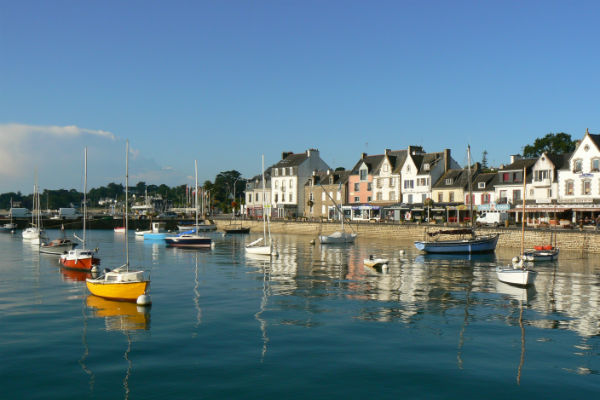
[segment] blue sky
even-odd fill
[[[19,190],[30,194],[37,168],[41,188],[82,188],[83,146],[89,147],[89,187],[124,181],[124,139],[131,140],[130,182],[178,184],[193,183],[194,158],[199,160],[199,181],[212,180],[218,172],[235,169],[248,178],[260,172],[260,155],[264,153],[267,165],[277,162],[283,151],[301,152],[316,147],[329,166],[351,168],[363,152],[380,155],[386,148],[397,150],[413,144],[435,152],[449,147],[457,162],[466,165],[466,145],[470,143],[475,161],[487,150],[490,165],[505,163],[524,146],[550,132],[566,132],[579,140],[587,129],[600,134],[598,24],[599,1],[210,1],[24,1],[0,0],[0,192]]]

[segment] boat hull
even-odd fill
[[[164,240],[166,237],[166,233],[145,233],[143,237],[144,237],[144,240]]]
[[[497,234],[484,237],[479,237],[474,239],[454,240],[428,241],[414,241],[416,249],[429,253],[463,254],[494,252],[499,238]]]
[[[509,284],[519,286],[528,286],[533,284],[537,275],[537,271],[522,269],[515,269],[510,267],[506,268],[502,268],[498,267],[496,271],[497,275],[499,281]]]
[[[168,247],[191,248],[207,248],[211,247],[212,243],[211,238],[206,238],[202,237],[190,239],[189,238],[167,237],[164,239]]]
[[[357,235],[352,233],[338,232],[333,233],[335,234],[327,235],[321,235],[318,237],[321,244],[339,244],[354,243]]]
[[[94,266],[98,266],[100,263],[100,259],[94,257],[92,251],[88,250],[73,250],[65,254],[61,255],[59,262],[64,268],[83,271],[91,271]]]
[[[224,231],[227,234],[248,234],[250,231],[250,227],[246,227],[248,228],[225,228]]]
[[[196,229],[198,232],[207,231],[213,231],[217,230],[217,226],[214,224],[200,224],[196,225],[192,224],[190,225],[178,225],[178,229],[181,233],[182,232],[188,231]]]
[[[107,299],[123,301],[136,301],[139,296],[145,294],[149,283],[148,281],[136,282],[106,282],[101,279],[88,279],[86,281],[86,285],[91,294]]]
[[[244,248],[246,249],[246,253],[250,254],[261,255],[265,255],[269,256],[272,255],[272,250],[271,246],[252,246]]]
[[[552,250],[541,250],[525,251],[524,256],[525,260],[530,261],[552,261],[558,259],[559,251],[557,248]]]

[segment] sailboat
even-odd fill
[[[10,218],[10,222],[8,223],[3,224],[0,228],[0,233],[13,233],[15,232],[17,228],[17,224],[13,222],[12,207],[12,196],[10,204],[11,206]]]
[[[521,250],[520,257],[513,257],[511,266],[501,267],[497,267],[496,271],[498,279],[502,282],[519,286],[528,286],[534,283],[537,273],[536,271],[528,269],[524,264],[525,255],[524,244],[525,218],[525,204],[526,182],[526,167],[523,170],[523,199],[522,222]]]
[[[473,207],[471,167],[470,146],[467,147],[468,163],[468,180],[470,213],[470,227],[459,229],[448,229],[438,230],[434,232],[426,232],[430,239],[414,242],[416,248],[427,253],[443,253],[447,254],[452,253],[466,254],[492,252],[495,250],[499,236],[498,234],[478,235],[475,232],[473,226]],[[457,235],[457,239],[443,240],[434,239],[439,235]]]
[[[84,150],[84,189],[83,212],[83,238],[75,237],[82,242],[82,248],[69,250],[60,256],[59,262],[63,267],[77,270],[90,271],[96,270],[98,265],[100,264],[100,259],[95,256],[97,251],[97,250],[86,249],[86,232],[87,210],[87,146]]]
[[[212,245],[212,238],[198,235],[198,212],[199,214],[198,205],[198,185],[197,162],[195,159],[195,228],[181,233],[175,236],[165,237],[165,241],[168,247],[196,248],[210,248]]]
[[[330,198],[334,203],[336,207],[336,209],[339,213],[341,222],[341,227],[340,231],[336,231],[329,235],[319,235],[318,237],[320,244],[333,244],[354,243],[357,236],[357,234],[353,232],[346,232],[344,229],[344,224],[345,216],[342,210],[326,191],[325,192]]]
[[[262,190],[263,230],[263,236],[245,246],[245,250],[247,254],[261,255],[265,255],[269,256],[276,255],[274,251],[273,246],[270,229],[270,207],[268,211],[265,202],[265,188],[266,188],[264,172],[264,154],[262,157],[262,184],[263,192]],[[267,230],[268,232],[268,238],[267,235]]]
[[[111,271],[109,270],[97,278],[90,278],[86,279],[86,285],[88,289],[93,295],[107,299],[126,301],[135,301],[140,305],[150,305],[150,299],[147,292],[151,280],[144,277],[144,271],[140,270],[130,270],[129,265],[129,252],[128,237],[125,238],[126,252],[126,260],[125,264]],[[127,213],[128,207],[128,164],[129,140],[126,143],[126,174],[125,197],[125,222],[126,233],[128,230],[128,217]]]
[[[31,226],[25,229],[22,234],[23,239],[28,240],[33,244],[40,244],[45,237],[45,233],[41,226],[41,210],[39,193],[39,189],[37,183],[37,171],[36,173],[36,181],[34,185],[33,202],[33,209]]]

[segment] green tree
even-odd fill
[[[488,164],[487,157],[488,153],[486,149],[485,151],[484,149],[482,157],[481,165],[483,169],[487,169],[488,168]]]
[[[562,154],[574,151],[576,146],[576,141],[571,139],[571,135],[563,132],[559,133],[549,133],[542,138],[537,138],[533,144],[534,145],[526,145],[523,150],[523,157],[537,157],[545,152],[553,154]]]

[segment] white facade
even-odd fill
[[[432,185],[445,173],[447,169],[461,169],[460,165],[450,157],[450,151],[446,150],[443,155],[439,153],[441,156],[436,159],[434,159],[427,154],[417,155],[417,157],[423,157],[422,165],[417,165],[412,157],[414,154],[408,154],[401,170],[401,180],[402,202],[408,204],[423,203],[428,198],[432,198]]]
[[[310,149],[305,152],[305,157],[301,154],[289,154],[277,164],[272,167],[271,174],[271,203],[278,213],[279,217],[287,216],[288,211],[299,216],[303,215],[304,211],[305,198],[304,187],[312,175],[313,171],[324,171],[330,168],[320,157],[319,151],[315,149]]]
[[[373,178],[373,183],[372,187],[373,195],[373,200],[377,202],[399,202],[401,198],[401,192],[400,188],[401,182],[401,174],[393,172],[393,167],[389,159],[385,156],[379,171],[379,175]]]
[[[589,203],[596,199],[600,199],[600,149],[596,141],[593,140],[588,132],[579,144],[570,159],[568,169],[563,169],[559,171],[558,196],[559,201],[563,203]],[[598,137],[600,141],[600,135],[593,135]]]
[[[558,175],[557,170],[560,166],[556,166],[550,159],[546,153],[543,153],[532,167],[531,176],[531,181],[526,186],[526,200],[535,200],[535,202],[541,204],[554,202],[558,200]]]

